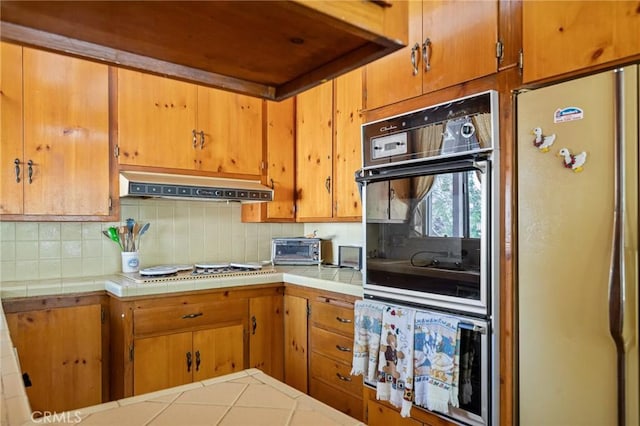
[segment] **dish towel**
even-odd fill
[[[413,396],[413,347],[415,310],[390,306],[385,306],[383,310],[378,367],[378,379],[376,389],[376,396],[378,400],[388,400],[393,405],[401,409],[400,413],[402,417],[408,417],[412,406]]]
[[[353,355],[351,375],[358,375],[362,374],[365,379],[370,382],[375,382],[377,375],[377,368],[382,322],[383,304],[376,302],[364,300],[359,300],[355,302],[354,313],[354,340]]]
[[[460,335],[457,318],[430,312],[419,311],[416,313],[414,346],[415,352],[415,403],[428,409],[445,413],[449,413],[449,402],[454,408],[458,406],[459,345]]]

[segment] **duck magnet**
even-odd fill
[[[586,161],[587,157],[587,153],[583,151],[577,154],[572,154],[568,148],[562,148],[557,155],[563,158],[563,163],[564,167],[571,170],[575,172],[581,172]]]
[[[536,127],[532,130],[532,134],[535,135],[533,142],[534,146],[539,149],[539,151],[544,153],[548,152],[555,141],[556,134],[544,135],[541,127]]]

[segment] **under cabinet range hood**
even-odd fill
[[[267,202],[273,200],[273,190],[257,181],[196,176],[144,172],[122,171],[120,175],[120,197],[145,197],[179,199],[184,200],[254,202]]]
[[[174,1],[164,0],[138,1],[23,1],[1,0],[0,5],[0,39],[6,41],[190,82],[271,100],[281,100],[364,65],[403,47],[408,39],[408,11],[405,3],[382,0],[348,1],[282,0],[274,1]]]

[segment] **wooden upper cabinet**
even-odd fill
[[[396,7],[403,7],[407,9],[409,18],[409,42],[406,47],[388,56],[375,61],[366,66],[366,109],[373,109],[478,78],[497,72],[498,64],[496,53],[496,45],[498,41],[498,1],[490,0],[468,2],[451,0],[428,0],[423,1],[405,1],[393,2]]]
[[[358,69],[299,95],[297,100],[296,183],[297,221],[359,220],[361,216],[361,204],[359,191],[355,181],[355,171],[362,167],[360,126],[362,122],[362,70]]]
[[[362,214],[361,198],[359,188],[355,180],[355,172],[362,167],[362,152],[361,135],[362,113],[362,70],[356,70],[338,78],[334,81],[335,93],[335,120],[334,153],[334,217],[359,219]]]
[[[295,218],[295,202],[294,198],[295,170],[295,108],[294,97],[280,102],[266,101],[263,108],[263,128],[265,140],[263,144],[264,151],[263,156],[266,160],[267,168],[263,183],[274,189],[273,201],[266,203],[242,203],[242,222],[293,222]]]
[[[599,66],[608,63],[614,63],[628,57],[640,54],[640,3],[636,1],[598,1],[580,2],[558,1],[524,1],[523,6],[523,79],[525,83]]]
[[[120,165],[129,165],[184,169],[197,169],[196,156],[200,147],[200,136],[192,134],[196,129],[196,117],[197,87],[187,83],[128,70],[118,69],[118,85],[117,96],[119,161]]]
[[[15,220],[42,220],[46,218],[58,220],[107,220],[112,219],[111,198],[111,155],[109,135],[109,87],[108,66],[42,51],[3,44],[2,105],[3,126],[2,131],[3,193],[0,213],[18,215]],[[16,178],[16,160],[18,160],[19,182]],[[19,110],[22,103],[22,116]]]
[[[328,219],[332,217],[332,203],[333,133],[333,82],[329,81],[298,95],[296,119],[297,126],[296,149],[296,159],[297,219],[303,221]]]
[[[22,47],[2,42],[0,46],[0,119],[1,123],[0,134],[0,157],[1,161],[0,174],[0,214],[23,214],[24,168],[23,164],[24,160],[23,131],[23,102],[22,89],[23,85],[22,64]]]
[[[262,169],[262,103],[261,99],[219,90],[198,86],[197,132],[204,132],[204,145],[200,147],[202,154],[197,166],[198,169],[224,174],[242,174],[260,176]]]
[[[139,166],[163,169],[174,169],[203,172],[232,177],[260,177],[262,165],[262,101],[259,99],[129,70],[118,69],[118,130],[119,162],[121,166]]]

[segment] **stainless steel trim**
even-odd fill
[[[624,144],[625,140],[623,116],[624,102],[624,69],[618,69],[613,72],[615,77],[614,110],[614,209],[612,241],[612,248],[609,284],[609,330],[616,346],[617,382],[617,425],[622,426],[626,424],[625,416],[626,412],[626,358],[623,335],[624,307],[624,287],[622,283],[622,271],[624,271],[624,258],[623,254],[624,246],[623,230],[624,226],[624,203],[625,185],[624,181],[625,171]]]

